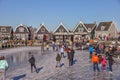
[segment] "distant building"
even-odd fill
[[[108,22],[100,22],[97,28],[96,29],[95,34],[96,38],[98,38],[102,40],[104,40],[110,38],[117,38],[118,36],[118,30],[114,22],[112,21]]]
[[[96,23],[91,23],[93,24],[88,23],[90,24],[84,24],[81,20],[75,27],[73,30],[74,36],[74,41],[78,41],[82,40],[86,38],[88,41],[90,38],[94,38],[95,34]]]
[[[28,26],[30,27],[27,27],[29,31],[29,35],[28,40],[34,40],[35,39],[34,35],[35,37],[35,28],[32,27],[32,26]]]
[[[84,23],[81,21],[71,30],[70,30],[64,26],[62,22],[58,25],[58,26],[54,31],[50,32],[44,24],[43,22],[37,29],[32,27],[33,26],[28,26],[30,27],[20,24],[20,25],[16,27],[15,31],[13,33],[13,28],[10,26],[0,26],[0,40],[5,39],[9,39],[26,40],[34,40],[36,39],[41,41],[45,39],[46,40],[50,41],[51,40],[59,42],[68,42],[79,41],[90,40],[92,37],[92,39],[97,38],[101,40],[107,40],[111,38],[118,38],[118,36],[120,41],[120,33],[119,33],[117,28],[114,22],[113,21],[105,22],[100,22],[98,26],[98,28],[96,22],[94,23]]]
[[[28,26],[26,26],[22,24],[20,24],[15,30],[15,39],[22,40],[29,40],[29,31],[27,27]]]
[[[37,32],[36,34],[37,28],[35,28],[33,29],[34,33],[32,34],[34,34],[33,38],[34,40],[37,39]]]
[[[62,23],[63,22],[61,22],[58,27],[57,27],[53,33],[55,38],[58,42],[65,41],[63,42],[68,42],[72,39],[71,38],[73,35],[72,31],[71,31],[65,27]]]
[[[44,34],[46,36],[47,40],[50,40],[50,32],[44,24],[43,22],[38,29],[37,28],[36,35],[37,39],[42,40],[43,40]]]
[[[11,39],[13,38],[13,28],[10,26],[0,26],[0,39],[8,39],[6,40]]]

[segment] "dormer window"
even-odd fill
[[[59,29],[59,32],[63,32],[64,30],[63,29]]]
[[[91,31],[91,28],[88,28],[88,31]]]
[[[105,28],[105,26],[101,26],[101,27],[102,32]]]
[[[79,24],[80,27],[82,27],[82,24]]]
[[[6,28],[1,28],[1,32],[6,32]]]
[[[83,26],[82,28],[81,26],[79,29],[78,27],[78,32],[83,32],[84,30]]]
[[[24,32],[24,28],[22,27],[20,27],[19,30],[19,32]]]
[[[45,32],[45,28],[41,28],[41,32]]]

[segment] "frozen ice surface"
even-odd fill
[[[103,72],[97,73],[98,72],[94,73],[93,70],[92,63],[90,61],[88,57],[89,56],[89,52],[87,50],[83,51],[77,50],[79,51],[75,51],[74,65],[69,67],[68,62],[68,61],[67,57],[66,58],[62,58],[61,64],[62,62],[63,66],[60,68],[56,68],[56,62],[55,57],[56,59],[56,53],[58,52],[53,52],[51,48],[49,51],[45,51],[42,55],[39,47],[25,47],[23,48],[17,48],[5,50],[0,51],[0,54],[5,53],[6,55],[11,54],[12,56],[12,53],[16,53],[16,54],[22,51],[24,52],[33,50],[34,52],[36,49],[37,53],[36,55],[35,53],[35,57],[37,61],[36,65],[38,66],[36,67],[40,69],[39,73],[31,73],[30,68],[30,64],[28,63],[23,64],[19,67],[20,66],[17,66],[13,69],[8,69],[7,73],[6,74],[7,79],[5,80],[15,80],[15,78],[20,78],[17,80],[120,80],[120,63],[115,63],[113,66],[113,72],[112,76],[110,75],[108,70]],[[118,59],[114,59],[118,62],[120,62],[120,60]],[[67,55],[65,52],[66,57]],[[26,52],[25,54],[27,54]]]

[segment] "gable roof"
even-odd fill
[[[69,30],[61,23],[63,22],[61,22],[58,27],[57,27],[53,33],[61,33],[59,32],[69,33]]]
[[[73,34],[75,32],[79,32],[78,28],[81,27],[85,28],[84,29],[83,33],[84,32],[88,32],[87,28],[86,27],[83,23],[84,22],[80,21],[73,30]]]
[[[15,33],[29,33],[29,31],[27,27],[28,26],[26,26],[22,24],[21,24],[17,26],[15,30]],[[21,32],[20,32],[19,28],[23,28],[24,30]]]
[[[95,28],[96,24],[96,23],[92,24],[84,24],[86,27],[88,31],[89,32],[90,32]]]
[[[104,29],[102,31],[108,31],[112,23],[112,21],[108,22],[100,22],[97,28],[96,27],[96,31],[101,31],[102,27],[103,25]]]
[[[39,34],[49,34],[50,33],[48,29],[47,29],[44,24],[43,22],[37,30],[36,33]]]
[[[0,32],[3,33],[11,33],[12,29],[12,27],[10,26],[0,26]],[[6,29],[6,31],[1,31],[2,28]]]
[[[33,31],[33,27],[32,26],[28,26],[30,27],[27,27],[30,33]]]

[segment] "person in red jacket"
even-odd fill
[[[93,67],[94,72],[96,72],[97,69],[98,73],[100,71],[98,66],[99,62],[99,58],[97,54],[98,53],[93,52],[96,53],[92,55],[92,59]]]

